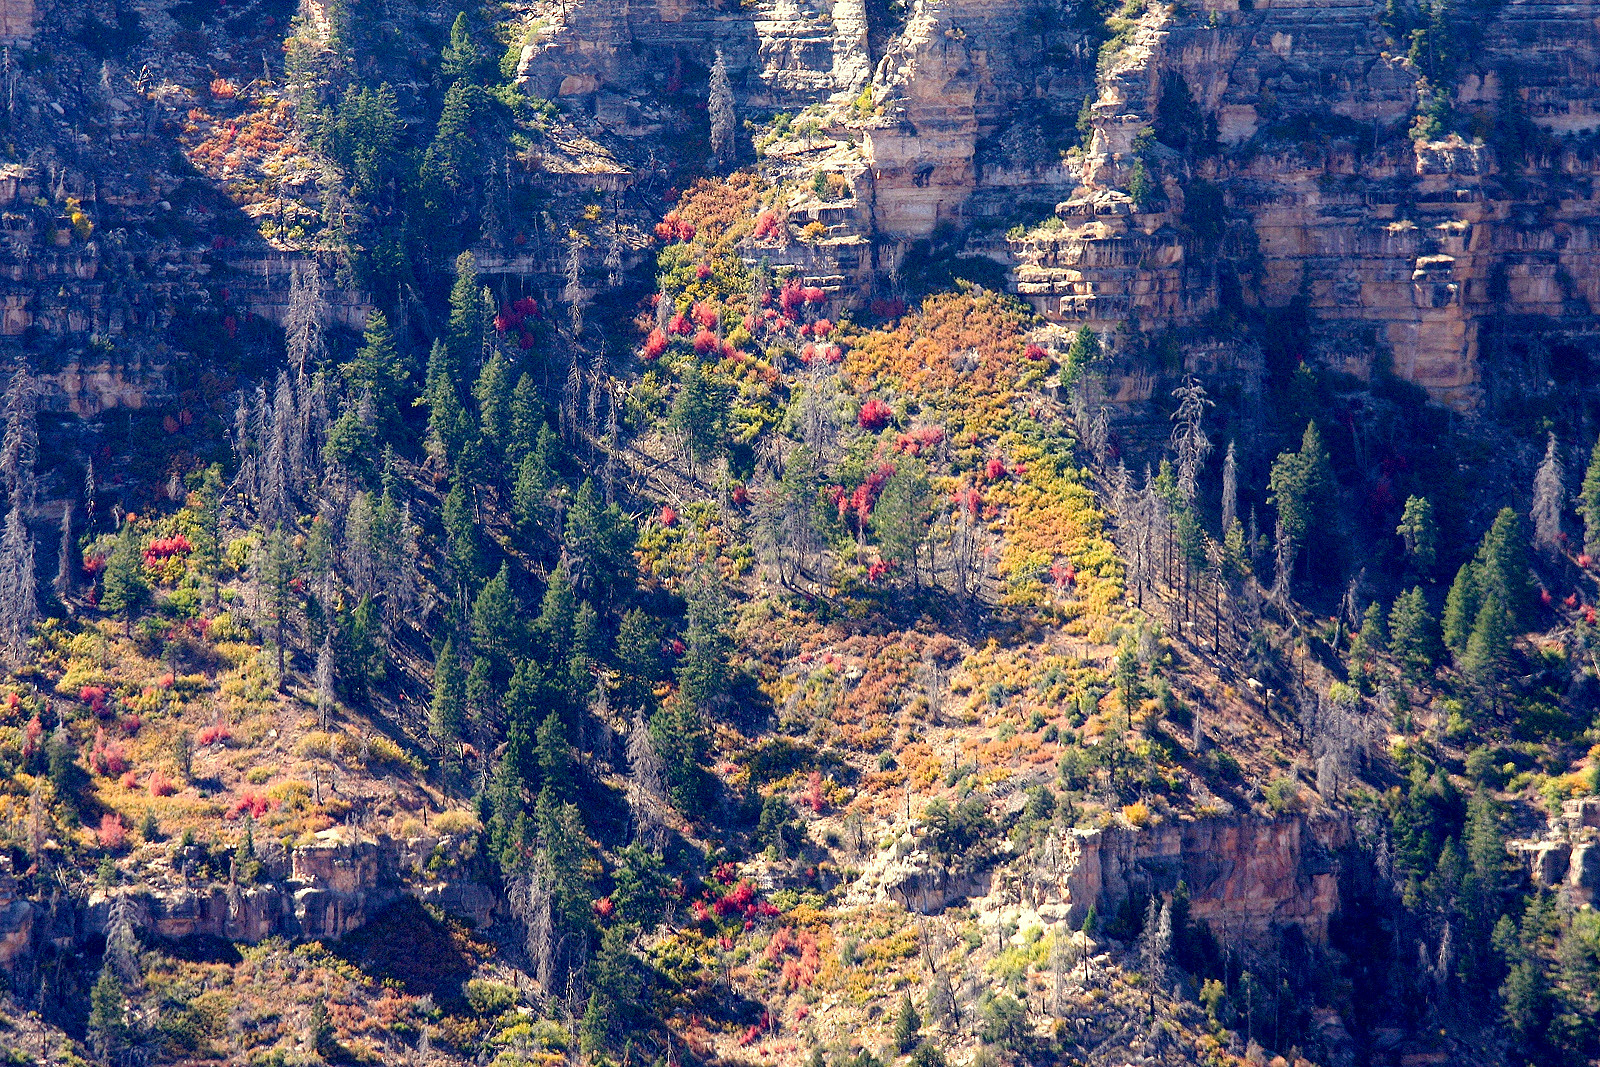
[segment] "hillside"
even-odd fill
[[[1593,1064],[1600,1056],[1600,657],[1600,421],[1593,11],[1583,4],[933,3],[508,4],[0,2],[5,44],[0,620],[0,1044],[12,1063],[730,1064],[871,1066]]]

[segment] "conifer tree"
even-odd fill
[[[123,1050],[129,1037],[124,990],[108,959],[103,965],[96,982],[91,991],[88,1024],[90,1044],[103,1063],[108,1063]]]
[[[1299,451],[1281,453],[1273,463],[1269,480],[1270,499],[1278,513],[1282,554],[1287,555],[1290,569],[1301,548],[1305,546],[1307,534],[1319,516],[1325,494],[1332,485],[1331,467],[1315,421],[1307,424]]]
[[[510,587],[509,565],[504,562],[494,578],[485,584],[472,605],[471,626],[474,645],[483,654],[489,657],[502,677],[509,674],[512,659],[522,648],[521,627],[515,598]]]
[[[1097,333],[1086,324],[1079,329],[1066,353],[1064,370],[1062,376],[1063,384],[1069,387],[1076,385],[1090,366],[1099,361],[1103,354],[1103,348],[1101,340]]]
[[[1406,501],[1401,521],[1395,533],[1402,538],[1408,567],[1417,575],[1424,576],[1431,572],[1436,559],[1437,531],[1431,502],[1428,498],[1411,495]]]
[[[487,445],[508,461],[512,451],[513,386],[511,365],[503,353],[497,349],[484,365],[473,390],[478,406],[480,429]]]
[[[728,605],[720,578],[709,563],[699,569],[687,593],[687,623],[685,635],[686,650],[677,671],[680,701],[691,707],[702,707],[721,694],[726,685],[731,641],[727,632]]]
[[[1458,656],[1464,652],[1481,604],[1483,596],[1478,566],[1473,562],[1469,561],[1461,566],[1447,596],[1443,618],[1443,636],[1446,645]]]
[[[902,994],[894,1024],[893,1037],[895,1048],[902,1054],[907,1054],[916,1046],[921,1026],[921,1019],[915,1008],[908,990]]]
[[[1461,663],[1463,672],[1476,684],[1486,689],[1493,689],[1503,673],[1510,649],[1511,620],[1509,611],[1505,608],[1498,591],[1491,588],[1486,593],[1480,606],[1465,647]]]
[[[1591,453],[1579,494],[1578,512],[1584,520],[1584,552],[1594,557],[1600,557],[1600,440],[1598,440]]]
[[[1417,677],[1433,664],[1437,640],[1424,596],[1419,586],[1397,595],[1389,615],[1389,648],[1408,677]]]
[[[472,38],[470,25],[465,12],[459,12],[452,25],[448,42],[441,54],[441,72],[447,81],[453,82],[460,79],[472,77],[483,61],[483,54]]]
[[[129,634],[133,617],[149,599],[150,591],[143,572],[142,562],[136,537],[131,524],[124,523],[116,544],[108,558],[102,580],[102,590],[99,602],[101,609],[111,614],[122,616]]]
[[[395,428],[399,417],[398,402],[409,373],[387,319],[382,312],[374,309],[369,314],[363,335],[363,343],[357,350],[352,360],[340,366],[339,371],[350,397],[370,397],[376,424],[386,432]]]

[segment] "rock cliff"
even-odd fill
[[[1289,926],[1298,927],[1310,943],[1325,944],[1330,920],[1339,907],[1338,853],[1352,842],[1348,820],[1342,817],[1296,818],[1242,818],[1185,820],[1137,830],[1119,826],[1073,831],[1041,850],[1038,865],[1028,870],[956,871],[938,868],[924,853],[914,852],[884,873],[885,893],[912,911],[930,914],[964,898],[986,896],[997,908],[1020,902],[1047,919],[1066,919],[1077,925],[1092,906],[1103,915],[1132,894],[1173,892],[1181,881],[1189,890],[1192,916],[1231,941],[1263,939]]]

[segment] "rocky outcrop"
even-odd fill
[[[1539,840],[1519,840],[1508,843],[1511,853],[1521,861],[1534,885],[1561,893],[1573,907],[1595,906],[1600,900],[1600,797],[1586,797],[1563,802],[1562,816],[1554,820],[1546,837]]]
[[[1288,816],[1274,819],[1246,817],[1172,821],[1140,829],[1119,826],[1074,830],[1052,839],[1032,855],[1033,867],[945,867],[917,849],[887,865],[880,880],[886,895],[912,911],[928,915],[963,900],[989,895],[1001,904],[1022,901],[1041,914],[1080,923],[1091,906],[1103,915],[1132,894],[1173,892],[1181,881],[1189,891],[1191,915],[1231,941],[1263,939],[1286,927],[1295,926],[1313,943],[1325,944],[1330,920],[1339,907],[1339,853],[1351,843],[1350,824],[1343,816]]]
[[[195,883],[185,876],[183,860],[148,868],[140,885],[95,892],[84,902],[73,932],[79,937],[105,933],[118,901],[127,901],[132,927],[145,935],[174,940],[195,937],[253,943],[274,935],[294,940],[336,940],[361,927],[403,896],[411,896],[481,928],[492,922],[499,904],[467,839],[426,837],[404,841],[364,838],[338,828],[319,832],[313,842],[284,852],[264,851],[264,876],[254,884],[242,885],[235,881]],[[20,897],[10,870],[0,867],[0,969],[7,969],[33,949],[40,904]]]
[[[1284,927],[1297,926],[1312,943],[1326,943],[1329,921],[1339,906],[1337,853],[1350,843],[1350,825],[1342,816],[1185,820],[1137,830],[1119,827],[1074,832],[1067,840],[1065,870],[1055,882],[1074,922],[1080,920],[1091,905],[1102,911],[1136,891],[1171,893],[1183,881],[1189,891],[1191,916],[1230,938],[1254,939]]]

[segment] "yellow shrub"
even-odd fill
[[[1122,807],[1122,816],[1135,828],[1141,828],[1149,822],[1151,814],[1148,806],[1142,801],[1137,801],[1132,804]]]
[[[476,817],[470,812],[464,809],[450,809],[438,814],[432,821],[432,828],[441,834],[456,835],[475,834],[481,830],[481,825]]]

